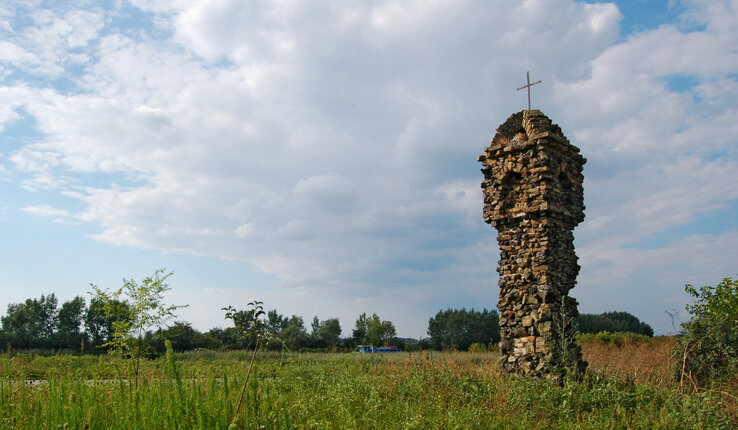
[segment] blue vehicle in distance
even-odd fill
[[[398,347],[394,346],[381,346],[377,347],[370,345],[358,345],[356,348],[356,352],[361,353],[371,353],[394,352],[399,352],[402,350]]]

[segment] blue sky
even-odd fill
[[[121,0],[104,2],[0,1],[0,232],[5,242],[0,255],[0,315],[12,303],[53,292],[63,301],[88,292],[90,283],[116,289],[124,278],[139,279],[162,267],[172,270],[170,302],[189,305],[179,316],[201,330],[226,325],[220,308],[257,299],[285,314],[339,318],[346,336],[360,312],[374,312],[396,324],[400,336],[424,337],[428,318],[446,307],[497,307],[496,232],[482,221],[481,175],[476,158],[509,115],[525,107],[525,94],[514,90],[525,82],[525,70],[544,83],[533,88],[533,104],[556,122],[585,156],[585,220],[574,232],[582,270],[572,295],[580,300],[580,312],[630,311],[663,334],[674,330],[666,311],[684,311],[684,283],[715,284],[724,276],[737,276],[738,210],[738,2],[729,0],[583,2],[560,0],[316,2],[215,0],[206,2]]]

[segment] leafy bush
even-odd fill
[[[738,280],[734,281],[730,278],[725,278],[716,287],[705,286],[698,289],[688,283],[684,290],[697,300],[695,304],[686,306],[687,311],[692,315],[691,320],[682,324],[683,331],[674,347],[672,354],[675,360],[675,372],[679,380],[690,379],[696,384],[701,383],[734,373],[738,367]]]

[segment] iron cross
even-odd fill
[[[531,110],[530,88],[534,85],[539,84],[541,83],[541,79],[533,83],[530,82],[529,71],[526,72],[527,85],[521,87],[517,89],[519,91],[525,88],[527,88],[528,96],[528,110]]]

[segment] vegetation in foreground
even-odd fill
[[[465,339],[469,353],[428,351],[412,354],[372,355],[344,354],[290,354],[287,342],[275,335],[283,351],[257,354],[273,335],[272,320],[289,324],[289,320],[274,312],[264,313],[260,302],[252,302],[250,311],[223,308],[252,352],[189,352],[176,356],[171,342],[165,336],[166,358],[146,359],[148,328],[159,327],[178,306],[164,306],[160,295],[167,287],[157,272],[140,286],[132,282],[130,301],[117,300],[123,289],[110,293],[96,289],[96,301],[109,336],[105,345],[119,357],[62,355],[42,357],[27,353],[10,354],[0,357],[0,416],[3,428],[495,428],[734,428],[737,424],[738,283],[727,278],[715,287],[685,287],[697,302],[686,307],[692,316],[679,339],[653,339],[650,331],[627,313],[608,313],[587,322],[594,328],[605,318],[612,327],[635,326],[641,333],[610,333],[605,331],[580,336],[585,357],[591,364],[586,374],[563,378],[562,385],[499,374],[496,354],[487,352],[489,343]],[[63,333],[80,335],[79,320],[85,301],[75,299],[57,312],[54,295],[10,307],[0,335],[23,340],[23,329],[34,329],[51,341]],[[474,326],[493,337],[496,313],[460,310],[443,311],[430,321],[439,335],[460,332],[459,327]],[[385,333],[395,336],[393,326],[362,314],[355,333]],[[323,323],[315,318],[311,336],[326,343],[327,333],[339,343],[340,326],[330,320]],[[450,337],[434,346],[461,345]],[[35,310],[49,317],[45,319],[28,318]]]
[[[622,369],[622,375],[604,376],[601,363],[593,363],[583,380],[565,380],[563,388],[549,382],[502,375],[497,370],[498,354],[425,351],[382,355],[260,352],[247,386],[242,409],[231,428],[402,429],[491,428],[735,428],[728,397],[715,390],[682,393],[671,375],[657,384],[656,375],[642,384]],[[0,427],[24,429],[50,428],[133,429],[170,428],[229,429],[251,356],[249,352],[219,352],[203,351],[178,354],[142,362],[138,386],[132,381],[135,373],[131,361],[109,356],[40,356],[19,354],[0,356]],[[651,352],[651,358],[669,367],[668,349],[643,349],[640,353]],[[592,357],[589,345],[584,345],[585,356]],[[606,347],[614,351],[622,347],[613,344]],[[31,379],[46,381],[30,384]]]

